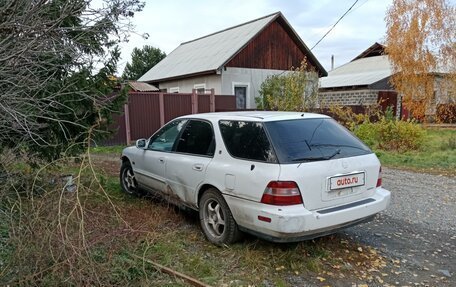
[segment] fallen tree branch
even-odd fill
[[[211,286],[194,278],[179,272],[148,259],[135,255],[131,255],[134,257],[142,260],[150,264],[159,271],[163,273],[166,273],[180,278],[193,286],[200,287],[211,287]]]

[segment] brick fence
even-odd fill
[[[332,105],[341,106],[347,106],[360,113],[364,112],[365,107],[371,105],[379,103],[382,110],[385,111],[388,107],[392,107],[394,115],[399,115],[403,112],[397,107],[401,107],[401,103],[400,98],[396,92],[388,90],[386,91],[364,89],[366,90],[340,91],[331,91],[319,92],[319,97],[320,107],[327,108]]]

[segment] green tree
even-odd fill
[[[131,65],[128,61],[123,72],[122,78],[130,80],[136,80],[146,73],[149,70],[166,57],[166,54],[159,49],[151,46],[145,45],[142,49],[134,48],[131,57]]]
[[[123,94],[113,94],[112,89],[115,83],[112,79],[120,54],[117,45],[127,37],[131,26],[129,20],[137,11],[141,11],[144,5],[137,0],[104,0],[102,6],[87,0],[56,0],[40,1],[18,0],[5,0],[0,3],[0,150],[6,147],[15,148],[49,159],[80,152],[87,144],[90,138],[101,136],[103,128],[108,122],[112,112],[118,110],[124,99]]]
[[[314,71],[308,69],[306,61],[303,61],[299,67],[278,75],[269,76],[262,84],[259,92],[261,96],[254,99],[256,100],[257,108],[268,110],[295,111],[308,111],[316,107],[318,94],[318,74]]]

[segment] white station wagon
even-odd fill
[[[209,240],[216,244],[228,244],[237,240],[242,231],[275,242],[290,242],[310,239],[332,233],[340,229],[370,220],[379,212],[386,209],[390,201],[390,192],[382,188],[381,166],[377,157],[368,147],[330,117],[317,114],[289,112],[258,112],[257,111],[197,114],[179,117],[165,125],[147,140],[140,138],[133,147],[123,149],[120,176],[122,189],[129,194],[144,190],[160,194],[172,203],[189,207],[198,211],[202,229]]]

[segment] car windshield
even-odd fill
[[[280,163],[290,163],[325,160],[363,155],[373,153],[370,149],[346,129],[331,118],[316,118],[312,119],[304,119],[267,122],[265,124]]]

